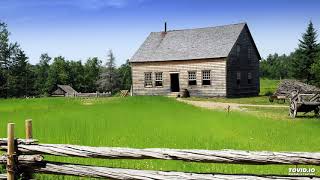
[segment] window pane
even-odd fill
[[[205,80],[211,80],[210,73],[210,71],[203,71],[202,74],[202,79]]]
[[[188,72],[188,79],[191,80],[196,80],[196,72]]]
[[[252,55],[252,49],[249,45],[248,50],[248,58],[251,59]]]
[[[145,72],[145,86],[148,87],[152,87],[152,73],[151,72],[147,72],[146,74]]]
[[[163,83],[162,82],[163,78],[162,80],[162,72],[159,72],[155,73],[155,86],[160,87],[162,87]]]
[[[202,85],[211,85],[211,84],[210,80],[203,80],[202,83]]]
[[[241,72],[237,72],[237,78],[236,76],[237,80],[237,87],[240,88],[241,80]]]
[[[240,80],[241,78],[241,73],[239,72],[237,72],[237,80]]]
[[[251,84],[252,82],[252,75],[249,71],[248,76],[248,84]]]
[[[196,80],[189,80],[188,86],[189,85],[197,85]]]
[[[159,72],[155,73],[156,77],[156,81],[162,81],[162,72]]]
[[[159,86],[157,87],[162,86],[162,81],[156,81],[155,84],[155,86]]]
[[[240,45],[236,45],[236,49],[237,57],[241,56],[240,55],[241,50],[241,46]]]

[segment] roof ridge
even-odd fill
[[[243,25],[248,24],[245,22],[240,22],[238,23],[228,24],[215,26],[201,27],[197,28],[193,28],[179,29],[168,30],[167,32],[183,31],[192,30],[198,30],[202,29],[215,28],[223,27],[232,26],[244,24]],[[155,32],[150,32],[153,33],[160,33],[164,31],[153,31]]]

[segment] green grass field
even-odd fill
[[[228,103],[248,104],[251,104],[270,105],[277,104],[276,101],[273,103],[269,102],[269,98],[266,96],[264,95],[272,93],[273,94],[276,90],[278,88],[279,80],[264,79],[260,79],[260,95],[257,97],[252,97],[232,98],[225,98],[221,97],[211,98],[205,98],[191,97],[191,100],[210,101]]]
[[[278,117],[260,116],[244,112],[231,112],[229,115],[221,111],[214,111],[197,108],[166,97],[130,97],[126,98],[116,98],[94,99],[88,100],[60,98],[20,99],[0,100],[0,131],[1,137],[6,137],[6,123],[11,122],[16,122],[16,137],[24,137],[24,119],[33,119],[34,137],[42,143],[62,143],[95,146],[106,146],[140,148],[177,148],[200,149],[229,149],[252,150],[285,151],[320,151],[320,131],[319,120],[313,119],[300,119],[295,121],[288,119],[282,119]],[[192,163],[177,161],[149,160],[105,160],[46,156],[47,160],[62,161],[103,166],[142,169],[169,170],[175,171],[198,172],[275,174],[288,174],[288,166],[272,165],[263,166],[247,165],[234,165],[199,163]],[[42,179],[70,179],[65,177],[41,175],[36,178]],[[319,176],[320,168],[316,167]]]

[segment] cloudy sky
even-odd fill
[[[38,62],[40,54],[47,52],[52,57],[60,55],[73,60],[85,60],[86,58],[96,56],[105,60],[107,49],[113,49],[119,65],[132,56],[151,31],[163,31],[164,22],[168,21],[168,29],[179,29],[205,27],[242,22],[247,22],[262,56],[266,57],[269,53],[289,53],[297,47],[298,39],[304,31],[309,20],[313,21],[318,31],[320,27],[320,0],[269,0],[264,1],[242,0],[0,0],[0,20],[7,23],[11,32],[11,40],[19,43],[30,58],[30,62],[34,64]]]

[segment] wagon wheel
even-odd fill
[[[295,118],[297,114],[297,106],[295,102],[291,102],[290,105],[289,111],[290,117]]]

